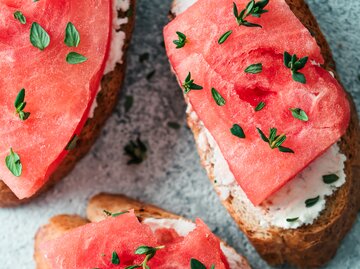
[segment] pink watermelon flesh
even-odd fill
[[[0,12],[3,18],[0,22],[0,72],[4,75],[0,82],[0,108],[2,112],[0,116],[1,135],[0,152],[0,172],[1,178],[20,199],[31,196],[44,185],[50,175],[63,159],[68,152],[64,150],[74,134],[79,134],[86,120],[90,106],[94,99],[104,70],[104,64],[107,57],[110,37],[111,13],[111,1],[86,1],[44,0],[36,2],[30,1],[12,1],[8,0],[0,2]],[[33,22],[39,23],[50,35],[50,45],[42,51],[30,44],[30,27]],[[23,169],[22,176],[14,177],[5,165],[5,156],[9,154],[10,147],[20,156]],[[14,101],[21,88],[25,88],[27,105],[24,111],[32,113],[27,121],[21,121],[15,112]],[[64,43],[65,29],[68,22],[72,22],[80,33],[80,44],[77,48],[73,47],[67,47]],[[67,54],[72,51],[82,54],[88,58],[87,62],[77,65],[70,65],[65,61]],[[28,20],[25,26],[15,19],[13,13],[19,9]]]
[[[162,269],[179,268],[189,269],[191,258],[196,258],[209,268],[213,263],[217,269],[229,268],[228,264],[225,257],[220,248],[220,242],[211,232],[203,222],[198,219],[196,229],[185,237],[180,236],[172,229],[160,229],[153,233],[149,226],[140,223],[132,211],[130,213],[115,217],[110,217],[101,222],[88,224],[71,231],[59,238],[45,243],[41,246],[41,250],[44,256],[48,261],[52,268],[67,269],[86,269],[93,268],[110,269],[117,268],[122,269],[128,266],[141,263],[145,257],[144,255],[138,255],[134,254],[135,250],[140,246],[149,246],[153,247],[164,246],[148,263],[151,268]],[[120,259],[120,265],[112,264],[111,257],[115,250]]]
[[[350,116],[349,104],[345,92],[336,80],[325,70],[310,61],[323,62],[319,48],[310,34],[294,15],[283,0],[273,1],[265,8],[270,11],[259,18],[250,18],[249,21],[260,24],[264,28],[250,28],[237,25],[232,10],[232,1],[225,0],[220,4],[216,1],[199,1],[165,27],[164,34],[166,47],[170,62],[179,80],[182,84],[190,71],[195,83],[204,87],[204,90],[192,91],[186,95],[192,107],[218,144],[237,181],[253,204],[258,205],[279,189],[340,138],[347,129]],[[283,62],[284,50],[301,57],[309,56],[309,61],[304,69],[299,70],[306,76],[307,84],[301,84],[292,79],[290,69],[286,68]],[[287,139],[283,146],[293,149],[296,154],[284,153],[272,148],[260,138],[256,128],[260,128],[269,137],[269,129],[274,127],[278,129],[278,134],[287,134]],[[184,33],[188,38],[188,42],[182,49],[176,49],[173,40],[177,39],[176,30]],[[290,108],[300,108],[306,112],[309,118],[308,122],[300,121],[292,116]],[[215,102],[211,93],[212,86],[227,100],[225,106],[220,107]],[[263,63],[263,71],[259,74],[248,74],[244,71],[250,64]],[[243,129],[247,138],[241,139],[232,135],[230,129],[235,124],[239,124]],[[221,46],[217,43],[220,36],[228,30],[233,30],[232,34]],[[254,109],[261,100],[266,103],[266,107],[257,113]],[[240,11],[248,1],[236,1]]]

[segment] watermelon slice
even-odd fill
[[[324,63],[319,48],[314,39],[291,11],[284,0],[272,1],[266,6],[266,12],[260,18],[248,17],[250,22],[260,24],[262,28],[238,26],[233,11],[233,1],[227,0],[220,2],[199,0],[185,12],[181,14],[164,29],[165,44],[170,61],[179,81],[183,84],[189,73],[195,84],[202,86],[203,90],[191,90],[187,95],[188,100],[193,109],[217,142],[237,181],[254,205],[258,205],[279,189],[340,138],[346,131],[350,117],[349,105],[344,90],[329,72],[313,62]],[[308,55],[309,61],[301,71],[306,77],[306,85],[293,80],[290,69],[284,65],[283,55],[285,51],[304,57]],[[270,128],[277,128],[279,134],[286,134],[287,140],[282,146],[292,149],[294,153],[280,152],[277,148],[273,149],[260,137],[257,127],[268,137]],[[183,48],[177,49],[172,40],[178,40],[177,31],[187,35],[187,42]],[[299,108],[307,113],[309,120],[305,121],[294,118],[290,109]],[[248,66],[262,62],[262,72],[255,74],[248,73],[244,71]],[[245,134],[245,139],[234,136],[230,130],[234,124],[240,125]],[[212,87],[225,99],[226,104],[222,106],[217,105],[212,94]],[[229,29],[233,32],[222,45],[218,43],[219,38]],[[243,9],[249,1],[241,0],[236,2],[239,10]],[[265,107],[259,111],[254,111],[260,102],[265,102]]]
[[[134,254],[135,250],[140,246],[145,246],[154,247],[163,246],[147,264],[151,268],[161,269],[178,268],[190,268],[190,260],[194,258],[200,261],[209,269],[212,264],[218,269],[229,268],[227,261],[220,248],[220,244],[219,239],[214,236],[206,225],[201,221],[197,219],[197,228],[185,237],[180,236],[172,229],[158,229],[155,234],[153,233],[148,225],[140,223],[132,211],[130,213],[124,214],[117,217],[110,217],[101,222],[88,224],[71,231],[59,238],[45,243],[41,246],[42,252],[52,267],[50,268],[73,269],[84,269],[95,268],[108,269],[117,268],[122,269],[132,265],[141,264],[146,255],[138,255]],[[113,253],[115,251],[120,261],[120,264],[114,264],[112,258]]]
[[[9,170],[3,161],[0,165],[0,173],[2,179],[20,199],[31,196],[44,185],[50,175],[60,163],[68,152],[64,149],[75,134],[79,134],[87,118],[88,112],[98,90],[107,57],[110,40],[112,13],[110,0],[97,1],[63,0],[17,1],[6,0],[0,3],[0,11],[2,18],[0,22],[0,71],[3,75],[0,84],[0,124],[1,128],[0,159],[4,161],[11,148],[20,156],[23,169],[20,177],[15,177]],[[30,43],[30,31],[31,25],[36,22],[50,35],[50,44],[42,51]],[[15,112],[14,102],[19,92],[24,87],[26,91],[25,101],[27,105],[25,111],[31,113],[30,117],[23,122]],[[78,47],[69,47],[64,44],[65,30],[68,22],[72,22],[80,34],[80,43]],[[75,51],[89,59],[83,63],[74,65],[67,63],[66,58],[68,53]],[[26,24],[22,24],[13,17],[16,11],[21,11],[26,19]]]

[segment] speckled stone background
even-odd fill
[[[51,190],[32,203],[21,208],[0,210],[0,269],[26,269],[34,268],[33,257],[33,236],[40,225],[46,223],[49,217],[62,213],[73,213],[84,215],[86,203],[89,197],[101,191],[123,193],[160,206],[189,218],[202,217],[214,231],[247,257],[254,268],[260,269],[269,268],[259,257],[238,229],[226,210],[222,207],[203,170],[200,166],[192,135],[185,123],[185,107],[181,93],[173,76],[170,72],[163,45],[162,28],[167,22],[167,14],[171,0],[138,0],[137,22],[131,48],[128,54],[128,68],[126,81],[116,111],[103,130],[102,135],[88,156],[80,162],[72,174]],[[311,7],[332,47],[342,81],[354,97],[360,110],[360,0],[307,0]],[[360,269],[360,218],[355,226],[345,239],[335,258],[326,268]],[[149,147],[149,157],[143,164],[130,166],[126,164],[128,159],[123,153],[123,147],[129,140],[135,139],[139,134]],[[134,105],[126,114],[124,107],[125,96],[134,96]],[[168,127],[168,122],[177,122],[182,127],[177,130]]]

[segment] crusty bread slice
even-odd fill
[[[130,209],[134,209],[135,213],[141,222],[149,218],[154,219],[167,219],[188,221],[177,215],[173,214],[155,206],[143,203],[132,199],[122,195],[106,194],[100,194],[93,197],[90,201],[87,208],[87,220],[78,216],[70,215],[62,215],[56,216],[50,219],[49,223],[41,227],[38,231],[35,237],[35,242],[34,257],[37,269],[51,269],[42,255],[39,250],[41,243],[58,237],[70,230],[83,225],[89,222],[97,222],[106,218],[106,216],[103,212],[103,210],[107,210],[111,212],[123,212]],[[246,259],[239,254],[232,248],[222,242],[222,248],[226,257],[228,258],[230,265],[230,269],[251,269]]]
[[[46,184],[32,197],[25,199],[19,200],[16,196],[3,181],[0,180],[0,207],[7,207],[16,206],[20,204],[25,203],[37,196],[60,180],[72,171],[78,161],[88,153],[91,147],[95,142],[99,135],[103,126],[112,113],[117,103],[119,90],[122,86],[124,79],[126,68],[126,57],[123,55],[123,62],[116,64],[115,70],[112,71],[103,76],[101,83],[101,90],[97,95],[96,99],[97,105],[93,117],[88,119],[79,136],[76,148],[69,152],[66,157],[50,177]],[[128,22],[121,25],[121,29],[125,34],[126,37],[124,42],[123,53],[125,55],[130,43],[135,21],[135,4],[136,0],[130,0],[130,9],[126,12],[119,11],[118,16],[120,18],[128,18]]]
[[[358,117],[354,103],[350,95],[347,96],[351,105],[351,120],[348,130],[339,143],[340,151],[346,155],[347,159],[345,164],[346,182],[336,193],[327,200],[326,208],[312,225],[304,226],[297,229],[283,229],[275,227],[264,228],[254,221],[256,217],[251,209],[247,207],[242,197],[230,193],[230,197],[221,200],[223,204],[264,260],[273,265],[288,263],[301,268],[315,268],[323,265],[329,261],[335,254],[340,242],[353,225],[360,207],[360,196],[358,192],[360,185],[360,131]],[[316,39],[325,60],[324,68],[334,73],[337,79],[339,78],[335,71],[335,65],[330,48],[315,19],[304,0],[285,0],[293,12]],[[220,197],[222,191],[214,182],[214,167],[213,163],[214,151],[209,143],[205,146],[200,144],[199,135],[204,127],[199,120],[188,114],[188,123],[194,134],[202,164],[206,170],[209,178]],[[193,0],[174,0],[172,11],[190,6],[185,3]],[[170,12],[170,19],[177,15]]]

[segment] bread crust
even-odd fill
[[[20,200],[16,196],[4,182],[0,180],[0,207],[11,207],[26,203],[33,199],[43,192],[51,187],[71,172],[79,160],[87,154],[99,136],[102,128],[114,109],[117,103],[119,91],[123,84],[126,68],[126,53],[129,46],[135,21],[135,6],[136,0],[130,0],[130,7],[128,12],[118,12],[118,17],[123,18],[128,17],[128,23],[121,25],[121,30],[125,32],[126,36],[123,49],[124,55],[122,64],[117,63],[115,69],[102,77],[101,84],[101,90],[96,97],[97,106],[94,112],[94,116],[88,119],[80,133],[76,148],[70,151],[62,162],[51,175],[45,185],[36,193],[32,197]]]
[[[101,193],[90,199],[87,208],[87,216],[88,220],[74,215],[62,215],[56,216],[50,219],[48,224],[41,227],[38,231],[35,237],[34,253],[34,257],[37,269],[51,269],[42,255],[39,250],[42,243],[56,238],[68,231],[86,224],[90,222],[98,222],[105,219],[107,217],[102,210],[107,210],[111,212],[123,212],[127,210],[133,209],[140,222],[145,218],[172,219],[183,219],[181,217],[150,204],[143,203],[123,195],[117,195],[113,194]],[[237,264],[238,268],[247,269],[251,269],[246,259],[244,258]]]
[[[327,201],[326,208],[312,225],[304,226],[297,229],[284,229],[275,227],[265,228],[247,223],[247,218],[243,213],[247,209],[232,196],[222,202],[233,218],[265,261],[272,265],[278,265],[286,263],[302,268],[317,268],[325,264],[333,258],[341,241],[355,222],[360,206],[360,195],[357,193],[360,187],[360,132],[358,116],[355,105],[349,93],[348,95],[351,111],[351,117],[350,124],[345,135],[341,139],[339,145],[341,152],[345,154],[347,158],[345,169],[347,179],[345,184],[331,197]],[[285,0],[293,12],[303,24],[315,37],[325,61],[323,67],[334,73],[335,77],[339,80],[330,48],[307,4],[302,0]],[[213,155],[210,144],[206,152],[197,144],[202,164],[207,171],[208,176],[219,196],[221,192],[214,183],[214,174],[213,167],[208,165],[209,157]],[[199,134],[202,128],[196,120],[188,115],[187,120],[197,143]],[[170,18],[175,15],[171,13]]]

